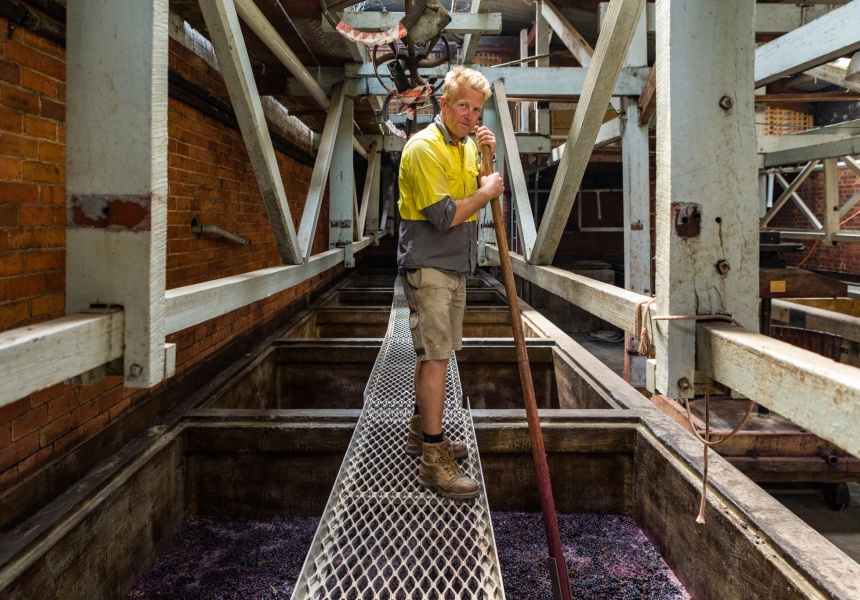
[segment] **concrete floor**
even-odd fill
[[[588,338],[586,333],[568,333],[569,337],[579,344],[590,353],[597,358],[620,376],[623,376],[624,360],[624,342],[605,342],[592,340]]]
[[[762,487],[787,508],[830,541],[854,560],[860,564],[860,483],[849,483],[851,498],[850,506],[841,511],[832,511],[824,502],[820,489],[811,485],[797,484],[762,484]]]

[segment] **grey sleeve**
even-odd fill
[[[438,230],[445,230],[449,229],[453,221],[456,211],[456,203],[448,196],[445,197],[431,205],[419,211],[427,220],[431,224]]]

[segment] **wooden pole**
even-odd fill
[[[499,198],[492,198],[491,203],[496,239],[510,314],[512,330],[516,348],[518,366],[524,397],[534,466],[544,521],[550,559],[555,560],[555,569],[551,569],[555,597],[567,600],[571,599],[566,562],[563,555],[545,450],[540,425],[529,361],[526,348],[512,265],[507,244],[507,238]],[[492,173],[492,156],[488,147],[484,145],[482,154],[481,175],[486,176]]]

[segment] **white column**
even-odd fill
[[[352,243],[354,182],[352,141],[353,133],[353,117],[354,111],[352,98],[345,97],[337,131],[329,174],[329,249]]]
[[[824,158],[823,181],[824,191],[823,195],[824,201],[824,207],[823,222],[825,234],[824,244],[831,244],[834,236],[839,234],[840,230],[839,181],[838,157]]]
[[[529,123],[529,103],[525,102],[519,102],[519,132],[527,132],[530,130]],[[520,52],[520,59],[524,59],[529,56],[528,37],[528,30],[523,28],[520,32],[519,42]],[[520,65],[521,68],[525,68],[529,67],[529,63],[523,62]]]
[[[547,21],[542,14],[542,2],[536,3],[535,27],[536,31],[535,40],[535,56],[549,53],[551,29]],[[535,119],[535,124],[534,131],[541,134],[548,135],[550,132],[550,115],[548,109],[538,109],[538,102],[534,103]],[[536,60],[535,66],[540,67],[550,67],[550,62],[549,57]]]
[[[656,282],[657,304],[653,314],[686,316],[709,314],[733,315],[748,331],[758,332],[758,223],[753,82],[755,0],[657,0],[657,88],[657,249]],[[692,397],[695,367],[696,323],[688,321],[655,321],[656,365],[656,390],[673,397]]]
[[[151,387],[164,378],[166,229],[167,221],[167,142],[168,0],[153,0],[123,3],[106,0],[69,0],[67,16],[67,175],[66,312],[70,314],[89,309],[93,305],[122,305],[124,312],[124,365],[126,387]]]
[[[639,127],[639,113],[636,98],[626,98],[621,102],[625,117],[622,121],[623,200],[624,222],[624,258],[625,288],[646,295],[652,295],[651,271],[650,206],[649,127]],[[645,387],[647,357],[638,355],[639,340],[628,333],[625,337],[625,378],[635,387]],[[644,10],[624,62],[624,67],[647,67],[647,56],[646,16]]]

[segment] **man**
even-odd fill
[[[412,137],[403,149],[399,175],[401,225],[398,249],[398,264],[410,310],[410,327],[417,358],[415,373],[416,403],[406,448],[408,454],[421,455],[418,482],[445,496],[459,499],[474,498],[479,492],[477,482],[464,474],[454,459],[467,455],[465,444],[448,440],[443,436],[442,427],[447,365],[451,352],[462,348],[462,326],[466,297],[465,276],[473,273],[477,262],[477,211],[503,192],[503,182],[498,172],[480,178],[477,145],[467,136],[475,130],[478,146],[487,146],[492,155],[495,150],[495,136],[485,127],[476,127],[484,104],[491,94],[488,82],[482,73],[461,67],[447,73],[440,113],[434,123]]]

